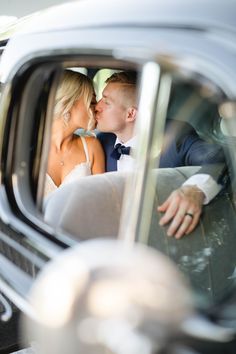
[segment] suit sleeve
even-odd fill
[[[226,185],[228,180],[228,176],[226,160],[223,149],[219,144],[207,142],[200,138],[194,128],[186,123],[182,123],[181,129],[179,129],[179,132],[176,136],[176,149],[177,153],[180,157],[183,166],[201,166],[201,168],[198,172],[198,174],[207,174],[211,176],[218,184]]]
[[[180,148],[180,152],[184,157],[184,165],[189,166],[199,165],[203,166],[213,164],[220,164],[225,163],[225,158],[223,150],[220,145],[214,143],[210,143],[203,140],[199,137],[197,133],[193,130],[193,131],[182,139],[182,143]]]

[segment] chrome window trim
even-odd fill
[[[152,183],[151,167],[157,161],[160,154],[166,116],[171,84],[171,78],[169,74],[162,72],[159,64],[153,61],[148,61],[143,67],[140,87],[141,93],[140,100],[139,117],[136,128],[136,132],[139,137],[139,141],[136,153],[136,162],[134,176],[131,177],[127,184],[125,192],[124,204],[122,210],[121,220],[119,234],[119,238],[128,243],[139,242],[146,243],[150,225],[151,211],[154,200],[154,194],[151,187]],[[149,182],[150,188],[146,188]],[[129,198],[131,194],[134,198]],[[156,118],[158,114],[158,121]]]

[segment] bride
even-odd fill
[[[46,179],[45,190],[45,196],[64,184],[69,183],[80,177],[105,172],[104,161],[104,154],[100,143],[95,137],[87,136],[79,136],[74,133],[77,129],[81,128],[87,130],[91,130],[95,128],[95,122],[93,108],[95,101],[95,96],[92,82],[87,76],[77,72],[65,70],[57,91],[52,128],[51,142]]]

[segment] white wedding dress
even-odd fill
[[[89,158],[88,148],[87,143],[85,138],[81,136],[81,138],[86,158],[86,162],[81,163],[75,166],[65,178],[59,187],[57,187],[53,180],[50,176],[49,174],[46,174],[45,188],[44,192],[44,196],[46,197],[51,193],[59,188],[61,188],[65,185],[74,181],[81,177],[88,176],[92,174],[91,169],[91,164]]]

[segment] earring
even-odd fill
[[[66,112],[63,116],[64,122],[64,126],[67,127],[70,119],[71,117],[71,116],[70,112]]]

